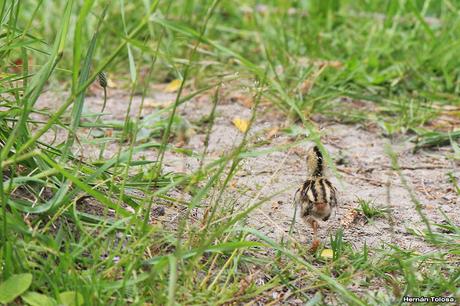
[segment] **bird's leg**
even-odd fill
[[[320,245],[320,241],[317,237],[318,227],[319,229],[319,224],[315,219],[311,218],[308,221],[308,222],[312,228],[313,232],[313,236],[312,243],[310,250],[313,252],[315,252],[319,246]]]

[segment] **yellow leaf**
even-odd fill
[[[165,108],[173,104],[175,102],[171,101],[157,101],[153,99],[145,99],[144,103],[144,107],[147,108]]]
[[[107,86],[110,88],[114,88],[118,87],[118,85],[115,81],[110,78],[107,78]]]
[[[6,78],[10,76],[12,76],[12,74],[1,72],[0,73],[0,79]]]
[[[238,129],[239,130],[244,133],[245,132],[247,131],[249,125],[249,121],[247,120],[236,117],[236,118],[233,119],[232,122]]]
[[[164,91],[167,92],[174,92],[178,90],[181,85],[182,80],[176,79],[172,81],[166,86]]]
[[[333,258],[333,250],[331,249],[326,249],[322,250],[320,257],[321,256],[323,258]]]

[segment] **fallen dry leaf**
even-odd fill
[[[324,258],[329,259],[333,258],[333,250],[331,249],[326,249],[322,250],[322,251],[320,255],[320,257]]]
[[[305,149],[298,147],[294,147],[290,149],[290,153],[294,154],[300,157],[303,157],[307,155],[307,153]]]
[[[330,60],[332,61],[317,59],[313,59],[304,57],[300,57],[297,61],[299,65],[304,66],[312,66],[323,67],[325,66],[330,67],[335,69],[339,69],[343,67],[344,65],[343,63],[337,60]]]
[[[272,210],[277,210],[281,207],[279,206],[283,203],[280,201],[276,201],[278,202],[273,202],[271,206]]]
[[[244,133],[245,132],[248,130],[249,125],[249,121],[244,119],[242,119],[238,117],[237,117],[233,119],[232,122],[238,129],[239,130]]]
[[[309,93],[313,87],[315,83],[318,78],[328,66],[326,65],[319,65],[316,71],[313,72],[307,79],[303,81],[299,88],[302,94],[305,95]]]
[[[182,148],[185,144],[186,146],[186,141],[184,140],[179,140],[175,145],[175,147],[180,148]]]
[[[107,87],[111,88],[115,88],[119,86],[118,85],[115,81],[110,78],[107,78]]]
[[[342,219],[341,224],[342,226],[346,228],[353,224],[358,216],[358,211],[355,209],[351,209],[347,211]]]
[[[312,242],[311,246],[309,250],[312,253],[316,253],[317,250],[320,245],[321,244],[319,239],[314,239]]]
[[[175,102],[173,101],[158,101],[151,99],[146,99],[144,102],[144,107],[147,108],[165,108],[170,106]]]
[[[306,79],[300,86],[300,88],[299,88],[302,94],[304,95],[308,94],[313,86],[314,82],[314,81],[310,79]]]
[[[253,282],[253,274],[251,274],[240,280],[240,288],[238,292],[237,291],[237,296],[243,295],[247,289]]]
[[[201,225],[201,229],[204,229],[207,223],[208,219],[209,211],[210,211],[210,207],[206,208],[206,209],[202,218]]]
[[[271,139],[278,134],[278,133],[280,129],[279,127],[275,127],[271,129],[270,129],[267,134],[267,139]]]
[[[13,75],[8,73],[2,72],[0,72],[0,79],[7,78],[11,76]]]
[[[15,65],[11,66],[11,70],[15,73],[19,73],[21,72],[23,68],[22,65],[23,67],[23,62],[22,58],[19,58],[15,60],[14,59],[13,64]]]
[[[242,94],[235,94],[230,97],[230,101],[232,102],[236,102],[241,105],[248,108],[252,108],[253,104],[252,98],[248,96],[246,96]]]
[[[230,184],[229,184],[231,188],[236,188],[237,186],[237,181],[235,180],[230,181]]]
[[[343,67],[343,63],[339,61],[325,61],[327,62],[323,63],[329,67],[336,69],[339,69]]]
[[[167,85],[164,90],[166,92],[174,92],[178,90],[180,88],[182,80],[176,79],[167,84]]]

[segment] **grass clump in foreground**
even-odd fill
[[[280,0],[257,6],[252,2],[209,1],[197,3],[186,1],[121,1],[114,3],[70,1],[5,1],[0,3],[0,130],[1,271],[0,303],[40,305],[175,304],[216,304],[249,302],[280,303],[290,299],[322,304],[328,302],[356,305],[398,303],[404,295],[458,295],[459,273],[454,267],[459,255],[457,226],[450,224],[452,235],[438,235],[429,230],[417,235],[440,248],[436,253],[420,254],[393,246],[379,249],[354,250],[338,232],[331,242],[334,253],[332,260],[317,259],[305,253],[305,248],[294,241],[280,243],[247,226],[244,219],[267,199],[259,199],[237,206],[226,190],[243,157],[263,154],[250,146],[248,130],[232,151],[209,163],[204,163],[207,150],[191,153],[202,161],[198,170],[190,174],[162,172],[166,151],[178,149],[172,146],[178,109],[199,94],[212,93],[215,106],[220,99],[219,88],[236,79],[245,86],[255,80],[248,89],[253,98],[252,124],[261,99],[268,99],[303,123],[314,134],[308,120],[309,114],[319,111],[333,116],[340,96],[361,99],[377,108],[367,119],[380,121],[393,132],[424,124],[431,116],[429,100],[437,99],[440,104],[450,104],[458,93],[456,43],[458,32],[457,4],[449,2],[406,1],[384,2],[324,1],[299,2],[290,7]],[[91,116],[85,113],[85,92],[104,70],[117,77],[131,93],[124,122],[108,122],[102,113]],[[180,82],[175,102],[147,118],[142,117],[143,104],[153,82],[162,82],[178,78]],[[67,94],[55,110],[49,111],[38,110],[37,102],[46,88],[64,85]],[[158,222],[151,212],[159,203],[180,212],[171,224]],[[92,147],[100,151],[96,160],[88,160],[75,153]],[[129,116],[135,94],[142,96],[140,111]],[[190,198],[174,198],[170,192],[177,189],[191,194]],[[192,213],[197,209],[206,212],[196,220]],[[105,151],[110,143],[116,145],[112,155]],[[137,157],[155,151],[155,159]],[[96,139],[88,129],[103,131]],[[155,122],[155,132],[144,131],[151,128],[150,119]],[[109,128],[122,130],[109,137]],[[208,135],[213,123],[212,119],[206,122]],[[56,135],[55,141],[49,142],[45,136]]]

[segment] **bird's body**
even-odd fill
[[[296,205],[300,208],[300,212],[301,218],[311,226],[313,230],[313,239],[312,248],[316,249],[319,243],[316,237],[319,225],[318,220],[327,221],[330,217],[337,204],[337,200],[336,196],[337,192],[335,188],[329,180],[324,175],[324,170],[325,168],[323,156],[321,152],[317,146],[315,146],[307,153],[307,164],[308,176],[306,180],[300,188],[296,192],[294,200]]]

